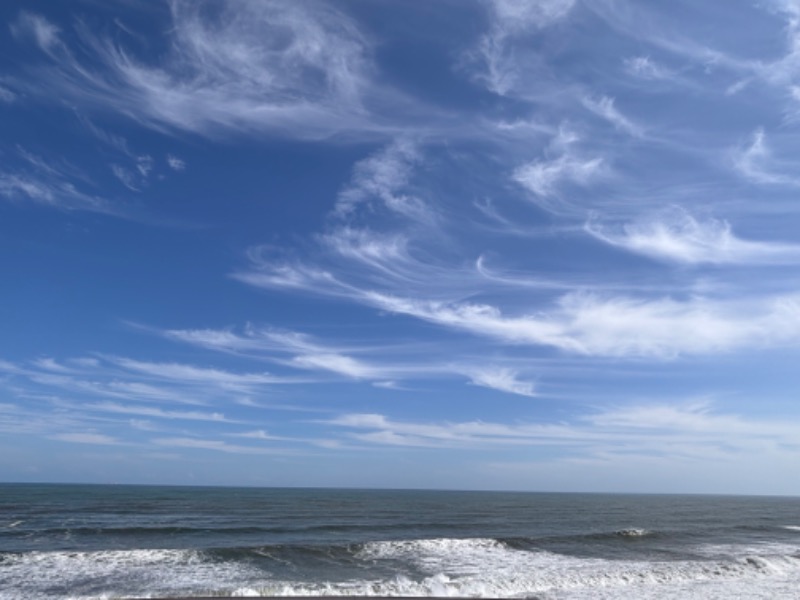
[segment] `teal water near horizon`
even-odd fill
[[[580,494],[393,490],[219,488],[112,485],[0,484],[0,599],[266,595],[447,596],[560,599],[616,598],[800,598],[800,498],[768,497]]]

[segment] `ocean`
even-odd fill
[[[772,497],[570,494],[486,492],[228,488],[14,484],[0,484],[0,599],[83,599],[227,596],[439,596],[554,599],[800,599],[800,499]]]

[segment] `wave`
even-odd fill
[[[400,541],[382,541],[346,546],[263,547],[220,550],[139,550],[125,551],[0,553],[0,591],[0,599],[75,597],[87,598],[226,595],[307,596],[448,596],[505,598],[514,597],[544,597],[556,593],[559,598],[600,597],[589,593],[602,588],[604,598],[655,597],[660,589],[709,584],[730,588],[731,596],[750,586],[761,591],[756,598],[771,590],[772,597],[791,597],[780,590],[800,577],[800,553],[796,546],[772,545],[742,547],[724,556],[669,561],[617,560],[571,556],[543,550],[523,550],[493,538],[448,539],[438,538]],[[297,567],[313,565],[313,556],[327,559],[325,569]]]
[[[622,529],[624,530],[619,530],[613,533],[618,537],[631,538],[639,538],[653,535],[653,533],[645,529]]]

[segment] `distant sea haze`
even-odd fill
[[[0,600],[269,595],[450,596],[555,599],[797,599],[800,592],[800,498],[363,490],[218,488],[2,484],[0,488]]]

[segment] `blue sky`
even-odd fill
[[[0,322],[0,480],[607,491],[800,494],[799,480],[800,238],[800,3],[790,0],[716,2],[595,0],[267,1],[11,0],[0,12],[0,275],[3,285]]]

